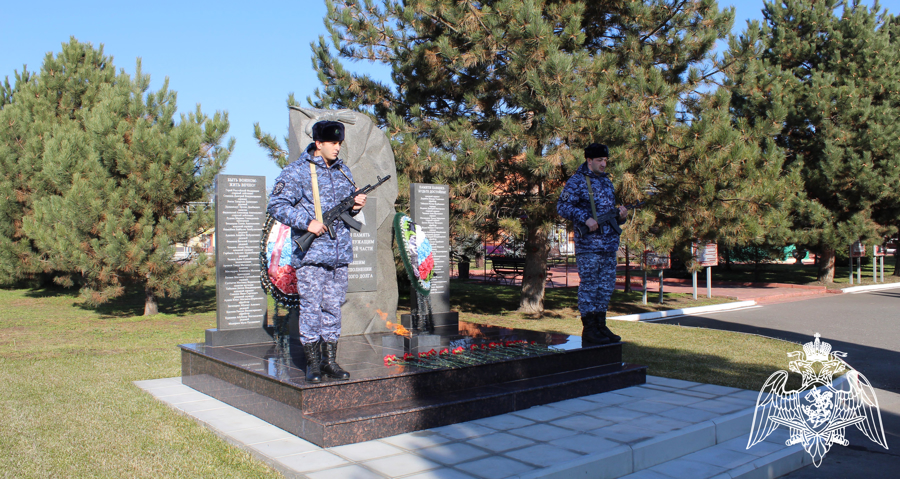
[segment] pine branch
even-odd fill
[[[640,39],[640,43],[643,43],[649,38],[655,34],[668,24],[680,11],[681,9],[688,0],[682,0],[679,4],[674,7],[671,14],[659,25],[652,31]]]

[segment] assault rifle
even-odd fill
[[[621,235],[622,231],[621,227],[618,224],[616,219],[619,215],[618,207],[611,207],[606,213],[599,215],[596,219],[598,223],[598,230],[605,224],[609,225],[617,235]],[[582,237],[591,232],[585,223],[576,223],[574,226],[576,230],[580,233]],[[635,209],[640,207],[646,202],[642,202],[632,205],[625,205],[625,209]]]
[[[355,204],[355,196],[362,194],[367,194],[391,178],[391,174],[383,178],[378,177],[378,182],[373,185],[368,185],[355,191],[342,200],[336,205],[322,214],[323,222],[331,239],[336,239],[336,235],[333,224],[337,219],[341,219],[351,228],[358,231],[364,226],[349,214]],[[307,252],[313,242],[318,236],[308,231],[294,240],[295,245],[303,252]]]

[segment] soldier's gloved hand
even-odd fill
[[[314,219],[310,221],[307,230],[317,236],[321,236],[325,232],[327,231],[326,226],[322,223]]]
[[[597,221],[592,218],[588,218],[585,222],[585,224],[591,232],[596,231],[598,227],[598,225]]]

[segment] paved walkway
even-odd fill
[[[791,474],[791,478],[812,478],[827,479],[900,477],[900,447],[900,375],[897,371],[897,365],[900,361],[900,330],[897,326],[900,303],[900,284],[895,283],[878,290],[871,285],[865,294],[839,294],[808,302],[785,303],[725,313],[688,314],[665,322],[671,324],[752,334],[802,344],[812,341],[814,333],[821,333],[821,340],[830,344],[831,350],[847,353],[842,359],[866,377],[874,389],[889,450],[873,442],[855,427],[847,427],[844,437],[850,442],[847,447],[833,445],[820,468],[811,467]],[[784,367],[788,365],[788,358],[782,357]]]
[[[183,414],[192,417],[231,444],[246,451],[288,477],[327,478],[525,478],[582,476],[637,479],[670,478],[722,479],[781,476],[811,462],[800,446],[785,447],[786,431],[776,430],[766,441],[746,449],[757,392],[650,376],[645,385],[564,401],[492,417],[345,446],[321,448],[239,410],[181,384],[180,378],[139,381],[134,384]]]

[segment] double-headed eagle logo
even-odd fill
[[[767,380],[759,393],[747,449],[764,440],[780,425],[788,426],[791,434],[785,445],[803,444],[804,449],[811,455],[814,465],[818,468],[833,443],[846,446],[850,443],[844,437],[846,427],[855,426],[873,442],[888,449],[877,400],[873,387],[864,375],[854,370],[838,358],[847,357],[846,353],[832,351],[829,343],[820,341],[820,334],[816,332],[814,342],[805,343],[802,351],[788,352],[790,370],[802,375],[802,385],[798,390],[785,391],[789,373],[783,370],[773,373]],[[847,371],[844,375],[835,384],[834,375]]]

